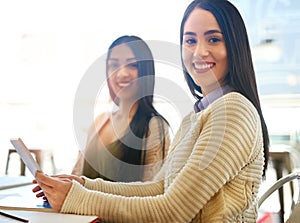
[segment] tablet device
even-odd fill
[[[19,138],[13,139],[15,138],[11,139],[10,140],[17,152],[20,156],[24,163],[30,171],[31,172],[34,177],[37,170],[42,171],[40,167],[33,157],[29,150],[28,149],[23,142],[21,138]]]

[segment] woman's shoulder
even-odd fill
[[[153,116],[149,121],[149,135],[151,135],[157,137],[156,135],[160,135],[160,132],[163,132],[164,135],[169,135],[169,125],[166,121],[165,119],[160,116]]]
[[[242,94],[238,92],[231,92],[227,94],[226,94],[218,100],[217,99],[215,105],[218,106],[222,105],[223,104],[225,105],[227,109],[233,108],[242,107],[252,110],[256,110],[256,109],[250,100],[247,98]]]
[[[232,116],[239,117],[243,119],[259,120],[259,115],[257,110],[253,103],[242,94],[237,92],[232,92],[225,95],[219,99],[215,101],[212,106],[210,112],[212,112],[216,114],[220,114],[222,113],[227,115],[228,116]]]
[[[101,113],[95,118],[93,123],[91,125],[88,132],[88,135],[93,135],[106,123],[109,118],[110,118],[111,114],[110,112],[104,112],[102,113]]]
[[[109,119],[112,114],[111,112],[104,112],[102,113],[101,113],[97,116],[96,117],[94,121],[95,126],[97,126],[103,122],[104,122],[108,119]]]
[[[244,101],[243,100],[251,102],[244,96],[244,95],[238,92],[234,91],[232,92],[230,92],[226,94],[222,97],[223,99],[228,100],[234,101],[237,100],[242,101],[240,100]]]
[[[156,115],[155,115],[151,117],[149,121],[149,126],[157,126],[157,127],[161,125],[166,126],[168,126],[168,124],[164,118],[160,116]]]

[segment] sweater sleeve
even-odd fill
[[[84,188],[95,191],[100,191],[109,194],[113,194],[127,196],[154,196],[160,194],[162,194],[164,190],[164,183],[162,179],[153,181],[143,182],[116,182],[106,181],[100,178],[94,179],[90,179],[84,176],[81,177],[85,180]]]
[[[151,196],[163,193],[163,172],[162,167],[163,163],[162,150],[162,140],[165,143],[164,148],[165,157],[167,156],[169,144],[170,144],[169,128],[168,124],[164,121],[160,122],[159,117],[154,117],[150,120],[149,127],[150,133],[147,139],[147,144],[146,152],[147,150],[145,172],[143,181],[149,181],[143,184],[143,189],[139,190],[141,182],[125,183],[117,183],[101,180],[103,179],[97,179],[93,180],[83,176],[82,177],[85,181],[85,187],[92,190],[96,190],[108,193],[117,194],[127,196],[137,195],[140,196]],[[160,171],[161,174],[156,176],[154,180],[153,177]],[[146,186],[148,189],[145,190]],[[164,137],[164,140],[161,138]],[[159,125],[162,124],[163,126]]]
[[[168,149],[170,143],[169,128],[168,124],[165,121],[158,117],[152,117],[149,123],[149,135],[146,140],[146,157],[144,169],[143,181],[148,181],[153,179],[153,178],[158,172],[162,166],[164,160],[167,155]]]
[[[127,196],[115,195],[97,191],[87,190],[77,183],[74,182],[64,202],[61,212],[69,213],[97,215],[109,222],[190,222],[210,199],[228,182],[236,176],[247,164],[253,151],[256,138],[260,125],[259,117],[255,109],[251,103],[243,97],[235,96],[227,98],[220,102],[216,102],[206,110],[204,114],[196,121],[200,123],[199,127],[193,128],[197,131],[185,134],[181,134],[182,140],[178,140],[177,149],[179,155],[186,150],[190,151],[192,145],[192,149],[184,166],[178,170],[176,177],[172,179],[164,193],[156,196]],[[149,189],[143,184],[139,184],[138,190]],[[181,157],[176,157],[176,150],[173,154],[172,162]]]

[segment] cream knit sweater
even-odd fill
[[[259,116],[255,108],[245,97],[238,93],[233,92],[225,95],[215,101],[203,111],[196,113],[192,112],[184,118],[169,150],[168,160],[156,177],[155,182],[119,183],[106,182],[100,179],[92,180],[86,178],[84,187],[74,181],[72,186],[64,202],[61,212],[81,214],[98,215],[107,222],[125,222],[136,223],[160,222],[164,223],[173,222],[200,222],[205,223],[226,222],[230,223],[239,222],[255,223],[257,216],[257,210],[256,199],[261,179],[264,161],[263,156],[263,143],[261,125]]]

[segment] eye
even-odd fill
[[[184,40],[186,46],[187,45],[192,45],[196,43],[196,40],[193,38],[187,38]]]
[[[208,40],[209,43],[217,43],[223,40],[221,39],[223,38],[221,38],[214,36],[212,38],[211,36]]]
[[[136,62],[131,62],[133,63],[129,63],[127,66],[133,69],[137,69],[138,67],[138,63]]]
[[[110,70],[114,70],[113,71],[118,69],[119,68],[119,64],[117,63],[110,63],[109,65],[108,63],[108,67]]]

